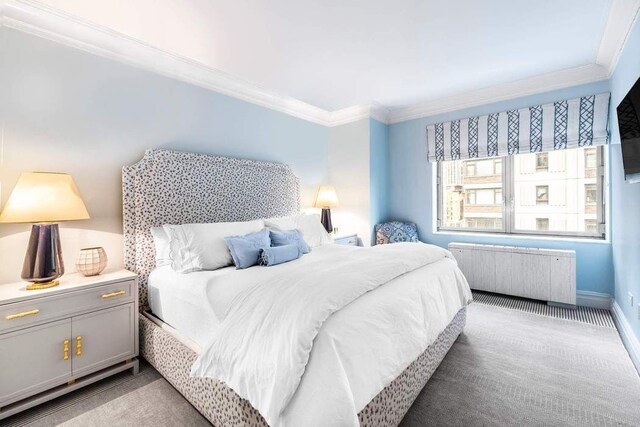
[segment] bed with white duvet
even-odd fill
[[[138,274],[140,308],[140,354],[216,427],[226,426],[397,426],[465,325],[465,307],[472,299],[467,283],[450,254],[444,249],[419,243],[358,248],[328,244],[329,239],[319,222],[319,215],[301,215],[302,192],[299,180],[286,164],[164,150],[148,150],[139,162],[123,168],[123,221],[126,268]],[[276,254],[279,239],[286,241],[301,232],[311,252],[298,245],[303,257],[295,259],[290,246],[285,257]],[[241,243],[266,238],[264,228],[268,228],[272,245],[258,246],[262,252],[253,259],[251,244],[240,251]],[[154,231],[164,231],[169,240],[158,246]],[[284,259],[296,260],[268,267],[253,266],[257,261],[271,265]],[[283,231],[282,235],[271,236],[271,230]]]
[[[460,310],[471,301],[471,294],[466,281],[449,252],[442,248],[421,243],[403,243],[365,248],[329,244],[316,247],[308,254],[297,260],[272,267],[255,266],[244,270],[229,268],[180,274],[165,266],[154,270],[149,277],[149,298],[151,311],[195,344],[198,357],[191,370],[192,376],[213,378],[223,381],[240,396],[248,400],[272,426],[327,425],[358,426],[358,413],[432,343]]]

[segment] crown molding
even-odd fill
[[[640,15],[640,0],[613,0],[603,33],[597,55],[596,63],[606,68],[609,76],[613,73],[617,64],[620,55],[632,30]]]
[[[0,0],[0,25],[27,33],[107,58],[192,84],[258,105],[326,126],[330,119],[328,111],[290,97],[282,96],[190,59],[165,51],[104,27],[98,26],[47,6],[28,0]]]
[[[572,68],[536,76],[512,82],[480,89],[421,103],[391,111],[388,116],[388,122],[392,124],[401,122],[474,107],[560,89],[608,79],[608,74],[605,68],[595,64],[590,64],[584,66]]]
[[[120,33],[91,23],[32,0],[0,0],[0,25],[27,33],[191,84],[328,127],[337,126],[366,118],[371,118],[387,124],[396,123],[530,95],[608,79],[613,71],[629,34],[640,14],[640,0],[613,0],[597,56],[597,63],[559,71],[424,102],[391,111],[376,102],[354,106],[334,111],[328,111],[291,97],[283,96],[182,56],[162,50]]]

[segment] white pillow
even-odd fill
[[[293,229],[297,229],[303,233],[304,241],[311,247],[315,247],[333,242],[320,221],[320,214],[302,214],[292,216],[272,218],[264,220],[265,226],[271,229],[279,231],[284,231]]]
[[[170,251],[170,241],[169,237],[163,227],[152,227],[150,231],[154,241],[156,256],[155,255],[156,263],[156,267],[160,267],[171,264]]]
[[[192,224],[176,225],[163,225],[170,239],[170,249],[171,265],[174,270],[181,273],[204,270],[213,270],[231,265],[233,261],[224,237],[238,235],[243,235],[261,230],[264,226],[264,222],[260,220],[253,221],[221,223]]]
[[[305,240],[310,247],[314,247],[330,243],[333,243],[331,238],[320,221],[320,214],[303,214],[298,216],[297,221],[297,229],[301,231]]]

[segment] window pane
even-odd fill
[[[502,158],[493,158],[491,159],[442,162],[441,191],[441,227],[458,229],[477,230],[500,231],[504,230],[503,221],[503,208],[502,197],[503,193]]]
[[[546,231],[562,233],[585,233],[597,234],[597,226],[591,225],[597,222],[598,200],[597,148],[589,147],[550,152],[546,153],[546,169],[539,168],[542,161],[539,154],[521,154],[514,157],[513,183],[514,217],[514,231]]]

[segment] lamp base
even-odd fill
[[[32,283],[27,286],[27,290],[45,289],[58,285],[57,279],[64,274],[64,264],[62,258],[58,224],[52,223],[33,224],[21,275],[22,279]]]
[[[331,219],[331,212],[329,208],[322,208],[321,217],[321,222],[325,229],[330,234],[333,230]]]
[[[30,283],[30,284],[26,286],[26,290],[37,290],[51,288],[59,285],[59,280],[53,280],[49,282],[39,283]]]

